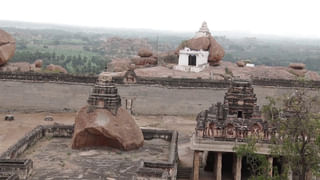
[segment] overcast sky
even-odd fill
[[[1,3],[0,20],[15,20],[31,22],[39,22],[97,27],[140,28],[180,31],[197,31],[203,21],[207,21],[210,31],[243,31],[255,33],[282,35],[292,35],[304,37],[320,36],[320,0],[192,0],[91,0],[4,0]]]

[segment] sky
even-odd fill
[[[96,27],[131,28],[139,28],[161,30],[193,32],[198,30],[203,21],[207,21],[210,31],[239,31],[260,34],[265,34],[304,37],[320,37],[320,0],[192,0],[90,0],[6,0],[1,3],[0,20],[13,20],[31,22],[47,23]]]

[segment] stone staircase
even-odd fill
[[[182,180],[190,180],[192,173],[192,168],[190,167],[178,167],[177,175],[177,179]]]

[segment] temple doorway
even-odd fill
[[[188,60],[188,65],[191,66],[196,66],[196,55],[189,55]]]
[[[222,158],[222,179],[226,180],[233,179],[233,169],[234,157],[234,153],[223,153]]]
[[[214,166],[215,153],[210,151],[209,151],[207,156],[206,163],[204,169],[206,171],[208,171],[213,172]]]
[[[242,111],[238,111],[237,116],[237,118],[243,118],[243,114]]]

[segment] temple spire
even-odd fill
[[[199,30],[198,33],[197,31],[194,38],[204,37],[208,37],[210,35],[210,31],[207,25],[206,21],[205,20],[202,24],[202,25]]]

